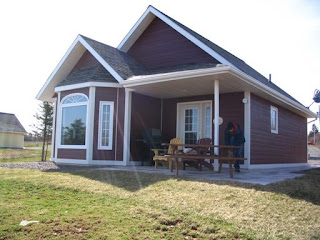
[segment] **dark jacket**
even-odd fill
[[[245,141],[245,137],[244,139],[243,133],[241,129],[239,124],[235,123],[232,124],[236,125],[236,126],[233,133],[230,133],[229,129],[227,127],[225,130],[225,145],[231,145],[230,142],[231,137],[234,137],[233,144],[235,146],[241,146]]]

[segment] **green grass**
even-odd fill
[[[21,149],[14,149],[4,148],[0,148],[0,164],[3,163],[17,163],[30,162],[41,161],[41,149],[27,149],[29,148]],[[47,160],[50,160],[50,151],[48,151],[47,156]]]
[[[320,175],[320,169],[311,170],[303,177],[265,186],[231,182],[227,181],[205,181],[180,178],[178,179],[167,176],[145,174],[133,172],[86,170],[64,173],[42,172],[34,170],[28,170],[0,168],[0,239],[320,239],[320,193],[319,189]],[[24,227],[18,225],[23,220],[38,220],[40,223]]]

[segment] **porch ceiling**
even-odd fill
[[[134,77],[125,81],[121,84],[126,88],[129,88],[133,90],[137,93],[161,99],[176,98],[206,95],[214,95],[214,84],[215,80],[219,80],[219,90],[220,94],[238,92],[243,92],[247,91],[255,94],[269,101],[292,111],[300,115],[308,118],[315,117],[315,114],[297,102],[281,94],[250,77],[240,72],[229,67],[218,67],[220,68],[207,69],[199,71],[191,71],[182,73],[162,74],[155,76],[142,76]]]
[[[161,99],[176,98],[193,96],[206,95],[214,95],[214,81],[219,79],[219,89],[221,94],[224,93],[238,92],[254,90],[250,85],[240,80],[228,73],[223,73],[218,75],[204,76],[177,79],[170,81],[158,82],[156,81],[153,83],[136,86],[129,86],[137,93]]]

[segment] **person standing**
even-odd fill
[[[229,122],[226,129],[225,130],[225,145],[236,146],[240,146],[240,148],[235,148],[233,152],[234,156],[237,157],[243,157],[243,145],[245,141],[242,130],[241,129],[239,124],[234,122]],[[240,166],[239,161],[238,159],[235,165],[234,163],[235,171],[236,172],[240,172]]]

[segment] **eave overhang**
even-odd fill
[[[163,99],[185,97],[189,96],[210,95],[214,94],[214,80],[219,80],[220,84],[220,94],[226,93],[241,92],[249,91],[269,101],[292,111],[306,118],[315,118],[317,115],[301,104],[278,92],[235,68],[228,66],[219,67],[175,72],[141,76],[134,76],[120,83],[123,87],[132,89],[136,92],[145,95]]]

